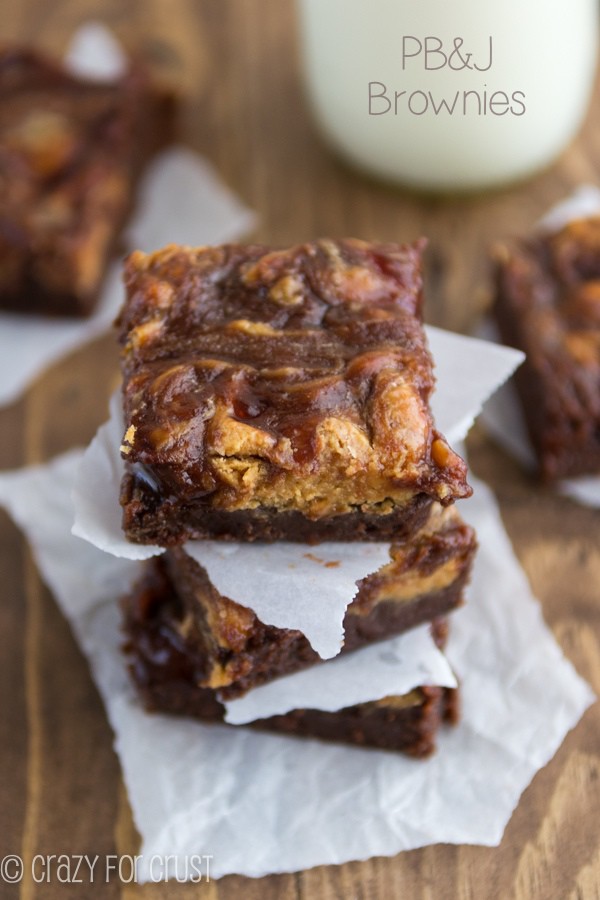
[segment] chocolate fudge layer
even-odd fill
[[[0,55],[0,307],[21,312],[83,316],[92,312],[108,262],[132,203],[134,183],[143,163],[165,137],[172,111],[169,97],[152,89],[147,75],[136,65],[114,83],[97,83],[71,75],[59,65],[32,52],[17,48],[4,50]]]
[[[459,690],[432,686],[422,686],[402,696],[389,696],[377,701],[356,705],[332,713],[319,710],[294,710],[286,714],[272,717],[253,723],[254,727],[297,735],[403,752],[418,758],[430,756],[436,749],[436,739],[440,726],[444,723],[455,725],[459,719]]]
[[[131,674],[146,708],[150,711],[183,715],[209,722],[222,722],[225,711],[216,690],[199,686],[198,676],[205,668],[195,643],[181,633],[180,603],[167,577],[157,578],[143,590],[135,589],[123,602]],[[419,757],[427,756],[434,751],[436,734],[443,721],[454,723],[458,720],[458,691],[430,686],[418,688],[403,696],[393,696],[343,709],[334,713],[317,710],[297,710],[251,723],[251,727],[360,745],[400,751]],[[446,620],[438,619],[432,623],[433,634],[440,647],[445,643],[447,628]]]
[[[211,583],[205,570],[178,547],[148,564],[129,604],[129,610],[161,610],[166,595],[172,596],[168,606],[170,632],[179,635],[179,645],[185,646],[194,670],[194,682],[199,686],[217,690],[222,699],[231,699],[273,679],[322,661],[301,632],[266,625],[249,609],[221,595]],[[389,563],[359,582],[356,597],[347,609],[344,621],[345,638],[343,652],[389,637],[446,614],[461,604],[475,550],[475,538],[472,530],[462,522],[454,508],[443,509],[436,504],[427,525],[411,542],[391,547]]]
[[[131,540],[171,545],[192,538],[220,537],[241,540],[381,540],[405,537],[422,522],[433,499],[445,504],[470,494],[464,464],[434,427],[428,403],[435,379],[420,318],[422,245],[370,244],[349,238],[341,241],[323,240],[277,252],[259,246],[169,247],[150,255],[137,252],[128,257],[125,272],[127,299],[119,318],[124,382],[125,433],[121,450],[129,468],[121,489],[125,531]]]
[[[516,374],[516,381],[530,436],[537,454],[541,475],[548,480],[600,472],[600,216],[571,222],[556,232],[501,248],[497,253],[495,315],[504,341],[526,352],[527,358]]]

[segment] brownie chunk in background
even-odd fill
[[[174,99],[166,91],[155,88],[143,66],[133,62],[126,73],[114,82],[93,82],[68,73],[62,66],[28,49],[9,48],[0,53],[0,308],[25,313],[84,317],[92,312],[111,256],[117,250],[120,233],[133,204],[136,181],[150,155],[171,137]]]
[[[557,232],[546,233],[499,248],[496,261],[496,296],[494,310],[503,341],[526,352],[526,360],[516,373],[516,383],[530,436],[537,455],[541,475],[547,480],[600,473],[600,216],[572,221]]]

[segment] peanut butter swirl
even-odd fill
[[[151,256],[137,251],[128,258],[125,271],[127,300],[119,319],[122,347],[125,426],[122,453],[132,471],[158,494],[223,511],[265,509],[300,512],[312,521],[360,510],[384,514],[422,493],[444,504],[469,494],[465,466],[434,427],[428,402],[435,382],[421,319],[423,241],[411,245],[375,244],[349,239],[316,241],[279,252],[259,246],[185,247],[169,246]]]

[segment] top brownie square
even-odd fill
[[[278,252],[260,246],[168,247],[154,254],[132,253],[124,268],[127,298],[119,320],[122,349],[125,431],[121,453],[128,463],[122,490],[125,532],[132,540],[166,545],[193,538],[320,540],[401,539],[425,520],[432,499],[447,504],[468,494],[465,465],[434,428],[428,402],[434,384],[432,364],[420,318],[422,245],[375,244],[350,239],[318,241]]]
[[[495,313],[503,338],[526,353],[526,360],[515,375],[531,438],[538,456],[541,473],[547,480],[600,472],[600,216],[573,221],[557,231],[501,248],[497,260]]]
[[[7,49],[0,53],[0,307],[20,312],[81,316],[91,313],[108,263],[130,208],[135,180],[144,162],[160,142],[171,111],[169,97],[156,91],[140,66],[133,63],[123,76],[109,83],[99,83],[74,76],[54,62],[25,49]]]

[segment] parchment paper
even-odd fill
[[[522,791],[555,751],[594,697],[564,657],[549,631],[510,546],[493,497],[482,483],[474,481],[475,496],[463,504],[462,514],[477,528],[481,545],[468,604],[453,616],[447,656],[460,674],[464,699],[462,724],[441,734],[438,753],[428,761],[415,761],[393,753],[351,748],[143,713],[127,677],[120,651],[119,613],[115,602],[135,575],[139,564],[105,554],[69,533],[69,489],[78,457],[76,450],[46,466],[0,475],[0,499],[28,535],[41,573],[55,594],[88,658],[112,725],[136,824],[142,839],[139,877],[150,880],[152,855],[176,857],[169,866],[173,875],[185,870],[185,856],[210,853],[213,878],[234,872],[255,876],[384,855],[436,842],[497,844]],[[331,663],[319,667],[324,677]]]
[[[261,718],[285,713],[294,709],[304,708],[334,711],[389,695],[402,695],[421,685],[456,687],[456,678],[443,654],[435,649],[428,623],[397,637],[330,660],[326,666],[316,665],[308,669],[274,681],[254,689],[239,699],[226,701],[226,721],[233,724],[243,724]]]
[[[204,541],[187,543],[186,549],[206,570],[219,591],[253,610],[263,622],[277,627],[297,629],[303,632],[315,650],[325,659],[338,655],[343,639],[343,620],[346,608],[356,594],[356,582],[389,561],[389,543],[323,543],[316,548],[287,542],[265,545]],[[486,398],[511,374],[523,357],[518,351],[428,327],[428,336],[435,361],[438,386],[432,404],[438,425],[454,444],[465,435]],[[118,498],[123,466],[119,451],[123,430],[119,409],[120,399],[116,395],[111,402],[111,418],[99,430],[86,452],[77,475],[74,494],[75,520],[73,533],[107,552],[130,559],[144,559],[164,551],[162,547],[137,545],[127,541],[121,529],[121,511]],[[248,578],[248,571],[254,572],[256,577]]]
[[[135,216],[125,236],[130,246],[151,251],[173,241],[191,244],[217,243],[238,238],[252,228],[255,218],[221,182],[212,167],[189,149],[174,147],[159,155],[148,169],[141,185]],[[0,313],[0,406],[11,403],[49,366],[68,353],[103,333],[110,328],[122,301],[121,263],[110,266],[94,315],[85,320]],[[122,69],[124,58],[121,48],[105,27],[91,23],[76,31],[65,59],[71,68],[86,76],[99,80],[116,77]]]
[[[529,439],[518,396],[513,384],[507,383],[485,404],[482,416],[483,423],[493,438],[527,469],[534,470],[536,466],[535,455]],[[538,224],[539,229],[545,231],[558,230],[574,218],[600,214],[600,189],[592,185],[583,185],[569,197],[551,209]],[[586,506],[600,509],[600,475],[563,479],[556,484],[556,491]],[[499,340],[498,332],[491,322],[487,321],[480,327],[480,334],[490,340]]]

